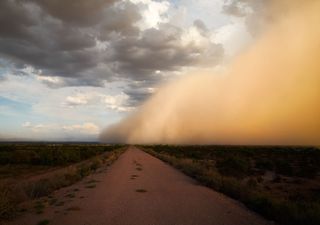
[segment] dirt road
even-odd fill
[[[61,225],[182,225],[259,225],[272,224],[247,209],[237,202],[228,198],[221,194],[200,185],[192,179],[150,155],[134,147],[130,147],[111,167],[91,176],[76,184],[58,191],[49,199],[43,199],[45,207],[43,213],[37,214],[32,210],[12,224],[35,225],[41,221],[45,224]]]

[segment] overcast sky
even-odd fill
[[[247,47],[256,34],[261,20],[255,17],[262,7],[263,1],[239,0],[174,0],[168,1],[150,0],[0,0],[0,140],[22,139],[26,140],[95,141],[101,129],[120,120],[138,107],[142,102],[156,91],[158,85],[180,76],[191,70],[204,69],[221,69],[237,54]]]

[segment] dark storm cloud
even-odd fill
[[[244,2],[247,2],[244,0],[230,0],[232,1],[227,1],[223,8],[223,11],[228,14],[239,17],[243,17],[247,15],[246,14],[244,11]]]
[[[152,28],[144,31],[140,37],[130,37],[114,42],[115,51],[112,59],[119,61],[118,70],[130,73],[137,80],[144,80],[148,75],[151,79],[154,76],[159,77],[153,73],[158,70],[163,71],[171,71],[178,70],[182,67],[187,66],[192,66],[207,59],[209,51],[214,51],[214,53],[217,57],[215,61],[210,57],[211,65],[217,64],[223,55],[223,49],[221,45],[215,44],[211,44],[205,47],[196,45],[192,42],[186,44],[182,42],[183,30],[177,27],[172,26],[168,24],[163,24],[158,29]]]
[[[193,23],[195,27],[197,27],[200,32],[204,33],[208,32],[208,29],[202,20],[196,19],[198,20],[193,21],[195,22]]]
[[[127,37],[113,42],[114,54],[110,57],[118,63],[114,70],[120,76],[129,77],[136,81],[129,85],[123,92],[131,97],[128,101],[129,106],[134,106],[147,99],[153,93],[152,89],[167,79],[162,73],[173,71],[178,71],[184,67],[192,66],[217,65],[222,58],[224,51],[221,45],[212,43],[201,46],[193,42],[183,43],[182,39],[185,34],[183,30],[169,24],[161,24],[158,29],[152,28],[145,30],[139,37],[135,36]],[[199,20],[194,22],[194,25],[202,35],[206,36],[208,31],[203,22]]]
[[[254,36],[261,34],[266,28],[266,27],[271,25],[279,19],[279,17],[284,16],[289,9],[299,8],[307,2],[316,1],[316,0],[301,1],[299,0],[227,0],[222,10],[227,14],[238,17],[243,17],[246,23],[248,31]]]
[[[70,18],[64,18],[62,13],[57,19],[50,16],[43,10],[48,10],[54,15],[56,3],[58,1],[43,1],[40,5],[36,5],[37,1],[23,1],[5,0],[0,3],[1,16],[0,25],[0,52],[3,57],[12,61],[17,65],[30,65],[40,70],[41,69],[45,75],[49,75],[65,77],[84,77],[87,71],[97,66],[101,61],[101,55],[103,54],[95,49],[96,43],[96,37],[99,30],[95,27],[84,27],[73,25],[69,23],[72,18],[77,18],[78,13],[74,13]],[[79,1],[79,7],[75,7],[74,10],[79,8],[81,12],[89,17],[90,13],[93,13],[93,9],[89,7],[89,12],[84,12],[85,1]],[[71,7],[75,5],[71,4],[63,4],[59,1],[63,6],[65,11],[73,11]],[[54,10],[48,9],[52,2]],[[101,1],[97,1],[97,6],[100,6]],[[45,5],[45,9],[38,8]],[[108,3],[109,6],[111,1],[103,1]],[[101,9],[97,7],[98,12]],[[93,84],[98,82],[89,82]],[[85,24],[84,20],[81,21]],[[65,21],[60,19],[66,19]]]
[[[143,102],[155,92],[157,90],[153,87],[157,84],[162,81],[157,80],[153,80],[149,79],[149,80],[138,81],[132,82],[125,87],[123,92],[130,97],[127,102],[128,106],[136,106],[140,103]]]
[[[193,42],[183,43],[184,30],[167,23],[162,24],[157,28],[142,30],[136,25],[141,18],[141,12],[139,6],[128,1],[112,0],[96,0],[92,1],[82,0],[73,1],[69,0],[1,0],[0,5],[0,58],[4,59],[14,65],[18,70],[27,66],[31,66],[43,76],[57,76],[62,82],[52,83],[48,80],[43,80],[49,87],[72,86],[103,86],[104,82],[122,79],[140,82],[138,87],[131,86],[125,91],[130,97],[132,105],[146,98],[151,93],[149,88],[162,81],[163,77],[159,72],[177,71],[184,67],[204,65],[207,60],[213,65],[219,62],[223,55],[223,49],[221,45],[210,43],[200,46]],[[207,28],[202,21],[198,20],[194,22],[194,26],[204,38],[210,39],[206,36]]]
[[[44,49],[39,46],[30,44],[20,40],[6,40],[0,39],[0,51],[2,55],[6,56],[18,64],[22,64],[31,65],[38,69],[43,70],[44,74],[66,77],[79,76],[77,74],[96,66],[96,62],[94,57],[97,57],[96,52],[86,49],[74,51],[68,51],[70,52],[56,50]]]
[[[0,75],[0,82],[3,81],[7,80],[5,79],[7,78],[2,75]]]
[[[137,6],[130,2],[122,2],[120,3],[116,3],[114,7],[110,7],[105,10],[104,13],[106,18],[101,22],[100,33],[100,38],[103,40],[108,40],[110,37],[110,31],[118,32],[119,33],[125,35],[136,35],[140,32],[139,31],[138,27],[134,26],[134,23],[138,22],[139,19],[141,19],[141,15],[139,14],[139,10]]]
[[[33,2],[37,3],[42,9],[53,17],[58,19],[66,23],[70,23],[75,25],[86,26],[93,25],[99,22],[103,17],[103,10],[117,0],[75,0],[77,1],[71,0],[34,0]]]

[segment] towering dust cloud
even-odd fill
[[[119,123],[105,129],[101,134],[101,140],[107,142],[147,143],[196,144],[275,144],[320,145],[320,1],[303,1],[303,4],[294,5],[281,16],[260,36],[247,52],[236,59],[225,74],[218,74],[199,71],[163,87],[153,96],[135,113]],[[277,5],[273,5],[271,8],[278,13]]]

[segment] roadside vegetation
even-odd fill
[[[227,195],[242,202],[249,208],[261,214],[267,218],[285,225],[320,225],[320,149],[312,147],[289,147],[233,146],[178,146],[156,145],[154,146],[141,146],[145,151],[172,165],[186,174],[196,179],[203,184]]]
[[[53,191],[73,184],[85,177],[94,172],[103,165],[109,165],[116,160],[125,149],[123,146],[117,145],[89,144],[0,144],[0,219],[10,219],[15,217],[25,210],[19,207],[21,203],[32,199],[35,199],[50,195]]]

